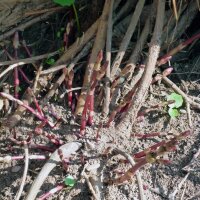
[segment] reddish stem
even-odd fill
[[[14,97],[17,99],[19,99],[19,93],[18,95],[19,86],[19,82],[20,84],[19,79],[18,73],[18,69],[17,66],[14,70]]]
[[[38,200],[44,200],[51,196],[57,192],[61,191],[65,186],[64,184],[59,184],[61,185],[58,185],[54,188],[49,191],[38,198]]]
[[[22,106],[32,113],[33,114],[39,119],[43,122],[47,124],[51,127],[54,127],[54,123],[53,125],[52,123],[48,121],[48,119],[43,116],[39,113],[34,110],[33,108],[28,105],[27,105],[23,102],[18,99],[15,98],[9,94],[8,94],[1,92],[0,91],[0,96],[1,96],[10,100],[16,102],[21,106]]]
[[[110,181],[112,182],[110,183],[119,184],[120,184],[127,180],[130,180],[133,175],[134,175],[137,170],[138,170],[146,164],[147,164],[147,160],[144,158],[138,162],[132,167],[127,171],[120,177]]]
[[[55,134],[52,134],[48,133],[42,129],[43,125],[42,123],[41,125],[40,125],[36,127],[34,132],[38,135],[43,135],[49,139],[50,141],[56,145],[58,145],[58,146],[63,144],[63,141],[58,138]]]
[[[41,155],[29,155],[29,159],[34,160],[46,160],[47,158],[47,156]],[[24,156],[12,156],[11,159],[14,160],[24,160]]]
[[[147,151],[150,151],[155,150],[159,147],[165,144],[167,142],[164,141],[160,141],[162,142],[159,142],[153,145],[147,149],[137,153],[132,156],[135,158],[140,158],[145,156]]]
[[[190,38],[184,42],[183,42],[173,49],[171,50],[165,55],[160,58],[157,63],[158,65],[159,66],[160,66],[166,63],[171,57],[172,56],[174,55],[190,44],[195,40],[200,38],[200,33],[199,33],[195,35]]]
[[[88,93],[86,97],[84,108],[82,114],[81,123],[80,134],[84,136],[86,124],[87,111],[89,108],[89,115],[88,124],[91,125],[92,125],[93,121],[94,103],[94,94],[95,88],[99,80],[103,79],[102,78],[105,74],[106,69],[108,65],[108,64],[107,60],[103,66],[102,66],[100,70],[95,69],[92,74],[91,83],[91,85],[89,89]],[[102,61],[102,51],[100,51],[97,57],[96,67],[96,69],[98,64],[99,66],[101,59]]]
[[[42,145],[34,144],[29,144],[29,148],[39,149],[50,152],[54,152],[56,149],[46,146]]]
[[[82,137],[85,133],[86,123],[86,118],[88,106],[89,98],[89,94],[86,98],[85,104],[84,107],[82,114],[81,121],[80,134]]]
[[[151,138],[156,136],[160,136],[160,132],[153,132],[155,133],[145,134],[131,134],[132,137],[136,137],[135,136],[140,138],[141,139]]]
[[[74,72],[72,71],[70,71],[68,77],[67,85],[67,89],[70,90],[72,89],[72,85],[74,76]],[[68,93],[68,105],[71,109],[72,105],[72,100],[73,94],[72,96],[72,91],[71,91],[69,92]]]
[[[32,57],[32,55],[29,49],[26,44],[26,41],[24,39],[22,42],[23,46],[29,57]]]
[[[33,83],[32,82],[32,80],[31,82],[20,67],[19,69],[18,69],[24,80],[29,84]]]
[[[89,104],[88,109],[89,107],[89,112],[87,124],[90,126],[93,124],[94,108],[94,91],[90,91],[89,100]]]

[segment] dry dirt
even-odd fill
[[[86,145],[71,161],[75,161],[70,165],[67,173],[59,166],[52,172],[41,189],[40,195],[54,187],[57,184],[62,182],[65,176],[70,174],[76,179],[76,183],[73,188],[64,190],[48,199],[89,199],[93,198],[84,179],[80,176],[85,164],[80,162],[80,154],[84,155],[88,164],[93,166],[100,165],[99,169],[104,179],[118,176],[117,171],[122,173],[131,166],[128,164],[119,163],[120,156],[115,156],[108,159],[100,155],[109,147],[114,148],[116,147],[128,153],[132,154],[142,150],[161,140],[171,138],[173,134],[177,134],[186,130],[190,129],[188,125],[187,113],[184,112],[186,106],[183,106],[183,113],[177,119],[171,120],[164,109],[151,112],[145,117],[144,121],[134,124],[133,129],[133,133],[142,133],[161,132],[165,136],[142,140],[134,137],[126,138],[115,134],[114,125],[113,123],[110,128],[100,128],[100,138],[97,144],[95,141],[98,125],[102,120],[98,114],[95,115],[95,125],[92,127],[87,127],[85,138],[90,142],[90,146]],[[192,109],[192,118],[193,130],[191,136],[181,141],[177,146],[177,150],[166,155],[165,158],[170,160],[171,164],[167,165],[155,164],[148,164],[143,168],[140,171],[145,189],[145,195],[147,199],[165,199],[177,186],[187,173],[181,169],[188,164],[194,154],[200,147],[200,114]],[[5,200],[14,199],[16,193],[19,187],[23,171],[24,165],[23,161],[14,161],[10,164],[0,164],[0,189],[1,191],[0,198]],[[102,193],[107,200],[122,200],[138,199],[138,185],[134,176],[131,181],[120,185],[103,185]],[[77,139],[76,134],[79,130],[79,126],[72,123],[71,113],[64,108],[62,102],[59,106],[55,101],[53,104],[57,112],[67,120],[67,124],[62,124],[54,130],[46,130],[52,132],[61,137],[65,142],[72,141]],[[200,180],[199,163],[196,163],[195,171],[191,172],[184,185],[177,194],[176,199],[180,199],[184,190],[184,195],[183,199],[188,199],[193,196],[196,192],[200,190]],[[0,152],[1,156],[12,155],[23,155],[23,149],[12,143],[9,139],[14,134],[7,130],[1,131],[0,142],[1,148]],[[149,94],[144,107],[150,107],[159,103],[163,103],[166,99],[166,95],[172,92],[171,88],[167,88],[162,84],[153,86],[153,92]],[[28,133],[32,131],[38,121],[30,115],[26,114],[21,123],[14,129],[18,136],[22,137],[26,137]],[[23,198],[29,189],[32,182],[46,161],[30,161],[28,174],[23,194]],[[47,141],[41,137],[35,137],[36,143],[46,143]],[[30,154],[46,154],[39,150],[30,149]],[[159,190],[160,195],[156,194],[147,188]]]

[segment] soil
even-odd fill
[[[107,121],[101,117],[101,113],[99,108],[95,108],[94,125],[86,128],[86,134],[84,138],[78,140],[77,135],[80,130],[80,125],[74,121],[73,115],[66,104],[66,100],[54,99],[50,103],[54,108],[58,115],[66,120],[53,129],[45,128],[48,133],[53,133],[62,139],[65,143],[77,140],[83,141],[84,145],[78,153],[71,158],[68,171],[64,171],[61,164],[56,167],[47,178],[40,191],[38,197],[53,188],[58,184],[63,182],[64,178],[68,175],[73,176],[77,183],[71,188],[69,187],[54,195],[48,199],[57,200],[81,200],[94,199],[86,181],[81,175],[86,165],[94,169],[90,171],[86,167],[86,171],[89,176],[105,180],[119,176],[132,166],[119,161],[124,157],[118,155],[112,156],[108,154],[107,158],[104,154],[106,150],[117,148],[132,155],[147,148],[156,143],[163,140],[167,140],[180,133],[187,130],[191,130],[191,135],[178,143],[176,150],[168,153],[163,158],[168,159],[172,162],[166,165],[157,163],[155,164],[148,164],[139,170],[143,181],[144,193],[146,199],[153,200],[169,199],[169,195],[176,189],[187,173],[183,168],[189,164],[194,154],[200,149],[200,113],[195,110],[191,109],[192,127],[189,127],[187,113],[185,103],[181,108],[181,115],[175,119],[171,119],[167,112],[167,106],[162,109],[153,111],[147,114],[143,121],[135,123],[132,128],[132,137],[126,137],[122,135],[116,135],[114,122],[108,129],[100,125]],[[180,53],[173,63],[175,70],[169,78],[175,82],[179,87],[188,92],[189,95],[200,98],[200,69],[199,43],[193,46],[193,50],[188,50],[184,55],[184,52]],[[12,130],[0,128],[0,156],[5,156],[10,155],[15,156],[24,154],[23,148],[13,143],[10,139],[15,134],[22,140],[26,138],[40,122],[29,113],[26,113],[20,123]],[[55,44],[53,35],[49,31],[53,27],[54,34],[61,28],[62,24],[55,25],[57,21],[50,18],[47,23],[43,22],[39,23],[37,27],[25,31],[23,35],[28,43],[32,44],[38,55],[51,51],[53,47],[58,47],[62,42],[61,38]],[[19,188],[24,168],[24,161],[13,161],[9,164],[0,164],[0,199],[5,200],[14,200]],[[100,192],[106,200],[135,200],[140,199],[138,189],[138,184],[134,175],[131,180],[120,185],[113,185],[103,184]],[[192,198],[196,193],[200,191],[200,167],[199,156],[196,162],[191,167],[191,171],[183,186],[179,189],[175,199],[200,199],[200,196]],[[155,83],[149,92],[143,108],[149,108],[155,105],[166,102],[166,97],[174,91],[162,83]],[[24,199],[32,183],[45,163],[45,160],[38,161],[34,160],[30,160],[25,187],[21,199]],[[159,131],[162,135],[149,139],[140,139],[134,136],[134,134],[146,134]],[[34,136],[33,141],[38,144],[43,144],[55,148],[47,139],[41,136]],[[49,155],[49,153],[38,149],[29,148],[29,154]],[[83,78],[84,68],[77,72],[76,84],[79,84]],[[99,11],[103,4],[101,0],[99,5],[94,7],[100,9],[92,10],[93,14],[98,13],[95,18],[99,17]],[[90,17],[90,22],[84,19],[83,25],[85,30],[94,19]],[[62,92],[62,88],[59,88],[58,94]],[[98,142],[96,139],[97,133],[99,133]],[[42,34],[38,35],[36,29]],[[55,121],[51,115],[48,117]],[[85,57],[83,62],[88,61]],[[0,121],[4,121],[1,116]],[[127,130],[121,130],[122,133]],[[30,72],[27,67],[27,72]]]
[[[101,121],[100,115],[96,112],[95,119],[95,125],[92,127],[88,127],[85,136],[90,143],[90,147],[85,146],[79,153],[88,157],[87,161],[90,166],[98,163],[103,166],[102,174],[104,178],[119,176],[114,171],[119,171],[123,172],[129,168],[129,164],[118,163],[121,157],[117,156],[112,157],[108,160],[101,155],[108,147],[120,149],[127,153],[132,154],[142,150],[161,140],[171,138],[173,135],[189,129],[188,124],[187,113],[184,112],[176,119],[171,120],[165,110],[160,110],[149,113],[144,120],[133,125],[133,133],[140,133],[147,134],[153,132],[162,132],[164,136],[151,139],[146,139],[140,140],[135,137],[127,138],[115,134],[114,124],[109,128],[101,128],[99,133],[100,137],[98,143],[95,142],[98,126]],[[164,159],[169,159],[172,163],[168,165],[156,164],[148,164],[140,170],[144,186],[146,186],[145,195],[148,199],[163,199],[171,193],[175,189],[187,173],[182,168],[190,163],[191,158],[200,147],[200,130],[199,122],[200,120],[200,114],[192,110],[192,116],[193,132],[187,139],[183,139],[177,146],[177,150],[166,155]],[[51,189],[57,184],[63,181],[64,177],[70,174],[75,178],[77,182],[73,188],[64,190],[48,199],[91,199],[92,196],[84,179],[79,176],[85,164],[75,163],[70,165],[67,173],[63,171],[62,167],[58,166],[50,175],[41,189],[40,194]],[[0,187],[1,191],[0,199],[14,199],[16,193],[19,187],[24,165],[23,161],[14,161],[10,164],[1,165]],[[107,186],[103,185],[102,193],[105,195],[105,199],[138,199],[138,187],[134,176],[131,181],[118,186],[114,185]],[[78,125],[70,125],[71,117],[70,111],[66,111],[65,107],[61,103],[59,106],[56,102],[52,102],[56,111],[66,119],[67,123],[61,125],[54,130],[46,130],[54,133],[62,138],[66,142],[72,141],[77,139],[75,135],[79,130]],[[178,200],[185,189],[184,200],[192,197],[200,188],[199,163],[196,163],[196,170],[190,174],[185,183],[184,187],[179,190],[177,197]],[[23,150],[19,147],[13,144],[8,140],[14,134],[7,130],[1,132],[0,142],[1,146],[1,156],[12,155],[23,155]],[[169,94],[173,91],[161,84],[153,86],[153,94],[150,93],[144,107],[148,107],[166,101],[165,95]],[[14,129],[18,137],[27,137],[27,134],[31,132],[33,128],[39,122],[30,115],[26,115],[19,125]],[[31,160],[29,166],[29,170],[23,195],[25,195],[34,179],[46,161],[37,161]],[[45,139],[37,136],[34,140],[38,143],[46,143]],[[146,187],[160,190],[160,195],[156,195]],[[38,150],[30,149],[30,154],[46,153]],[[79,155],[71,160],[80,159]],[[183,106],[182,111],[186,108]],[[93,147],[91,150],[91,143]]]

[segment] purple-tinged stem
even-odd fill
[[[72,89],[72,85],[74,76],[74,72],[72,71],[71,70],[68,74],[67,87],[68,90],[71,90]],[[68,105],[71,109],[72,105],[72,91],[68,92]]]
[[[42,195],[37,199],[39,200],[44,200],[51,196],[57,192],[61,191],[65,186],[64,184],[59,184],[61,185],[57,185],[57,186],[46,193]]]
[[[15,98],[9,94],[8,94],[1,92],[0,91],[0,96],[3,96],[1,97],[6,98],[17,103],[21,106],[22,106],[32,113],[34,115],[43,122],[47,124],[51,127],[54,127],[54,123],[53,125],[52,123],[48,121],[48,119],[43,116],[39,113],[34,110],[33,108],[28,105],[27,105],[23,102],[20,100]]]
[[[160,132],[153,132],[155,133],[143,134],[131,134],[131,136],[135,137],[139,137],[141,139],[152,138],[153,137],[160,136]]]
[[[146,155],[146,151],[150,151],[155,150],[159,147],[165,144],[167,142],[163,141],[160,141],[162,142],[159,142],[153,145],[147,149],[137,153],[132,156],[135,158],[140,158],[145,156]]]

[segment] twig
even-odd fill
[[[21,182],[21,184],[16,196],[15,200],[19,200],[23,191],[23,190],[25,183],[26,178],[28,170],[29,160],[28,145],[26,144],[24,144],[25,158],[25,164],[23,176]]]
[[[140,196],[140,200],[145,200],[146,198],[144,194],[143,184],[142,181],[141,176],[139,170],[137,170],[135,174],[136,174],[136,178],[138,183],[139,192]],[[135,164],[135,162],[131,155],[130,155],[127,153],[117,148],[116,148],[113,150],[120,154],[124,156],[130,163],[133,167]]]
[[[53,52],[52,52],[36,56],[29,58],[21,59],[17,60],[13,60],[9,61],[0,62],[0,66],[9,65],[22,65],[29,64],[42,59],[56,55],[60,53],[59,51],[55,51]]]
[[[178,46],[171,50],[165,55],[158,59],[160,60],[157,61],[157,65],[160,66],[166,63],[167,61],[167,57],[168,58],[174,55],[183,49],[196,40],[200,38],[200,33],[199,33],[195,35],[190,38],[184,42],[178,45]],[[165,61],[166,59],[166,62],[163,61]]]
[[[189,102],[186,102],[186,107],[188,119],[188,123],[190,127],[191,128],[192,128],[192,124],[191,115],[190,105]]]
[[[100,200],[97,196],[95,191],[89,179],[88,175],[84,172],[83,171],[82,175],[85,179],[89,188],[89,189],[94,197],[95,199],[96,200]]]
[[[46,117],[45,119],[45,116],[40,113],[36,111],[31,107],[24,102],[20,100],[13,97],[12,95],[1,92],[0,91],[0,96],[4,98],[6,98],[12,101],[17,103],[19,105],[23,107],[27,110],[29,111],[39,119],[46,124],[47,124],[51,127],[54,127],[54,123],[53,125]]]
[[[3,157],[0,157],[0,162],[3,163],[9,163],[14,160],[24,160],[24,156],[7,156]],[[46,160],[48,156],[40,155],[29,155],[28,159],[29,158],[31,160]]]
[[[21,24],[10,30],[9,31],[4,33],[0,35],[0,41],[1,41],[8,37],[12,35],[17,31],[21,30],[21,31],[38,22],[46,19],[51,15],[58,11],[59,10],[54,10],[54,11],[46,13],[31,20],[26,22],[23,24]],[[60,7],[60,10],[65,9],[62,7]]]
[[[113,8],[114,0],[111,0],[109,15],[108,20],[107,32],[106,49],[106,59],[108,63],[108,65],[106,71],[105,89],[105,97],[104,99],[103,112],[105,118],[107,116],[109,112],[110,94],[110,71],[111,59],[111,55],[112,37],[112,33],[113,23],[112,19],[113,13]]]
[[[33,92],[35,93],[37,88],[37,84],[41,73],[43,68],[43,65],[41,64],[38,70],[37,71],[37,72],[34,83],[33,88]]]
[[[126,128],[126,133],[127,135],[131,132],[132,125],[135,121],[137,117],[138,112],[144,100],[152,80],[152,76],[154,72],[156,64],[160,49],[160,45],[161,43],[160,38],[162,34],[162,30],[164,21],[165,5],[165,0],[161,0],[159,1],[158,2],[157,13],[156,22],[153,34],[150,45],[149,54],[146,67],[137,90],[134,96],[130,107],[128,111],[121,122],[119,123],[117,128],[120,135],[122,134],[121,131],[125,126]]]
[[[83,88],[81,87],[75,87],[77,88],[66,89],[65,92],[60,95],[60,98],[62,98],[66,95],[65,94],[70,92],[73,91],[81,90]]]
[[[40,55],[41,56],[37,56],[30,58],[23,59],[10,61],[0,62],[0,66],[7,65],[11,65],[3,71],[0,75],[0,79],[1,78],[10,71],[14,69],[19,66],[34,62],[35,61],[45,58],[49,56],[51,56],[55,55],[59,53],[60,52],[56,51],[51,53]],[[14,63],[16,64],[11,64]]]
[[[41,14],[54,11],[57,11],[61,9],[61,7],[55,7],[51,8],[48,8],[40,10],[34,10],[25,12],[24,16],[28,16]]]
[[[31,58],[32,56],[31,52],[30,52],[29,48],[28,48],[25,40],[22,40],[22,44],[29,57]],[[38,66],[34,63],[32,63],[32,64],[36,70],[38,70]]]
[[[128,28],[126,33],[121,44],[117,55],[112,65],[111,76],[111,80],[114,80],[114,78],[119,67],[124,56],[125,52],[127,48],[131,38],[134,32],[139,19],[141,13],[145,2],[145,0],[139,0],[135,8],[135,10],[132,16],[131,21]]]
[[[176,0],[172,0],[173,8],[174,13],[176,20],[177,22],[179,18],[177,10]]]
[[[40,200],[45,200],[50,197],[57,192],[61,191],[64,187],[65,189],[65,185],[64,184],[60,184],[58,185],[46,193],[42,195],[37,199]]]
[[[181,197],[181,199],[179,200],[184,200],[184,197],[186,189],[186,182],[185,182],[183,191]]]
[[[62,69],[66,68],[66,64],[61,65],[55,66],[45,70],[41,71],[41,75],[47,75],[47,74],[56,72]]]

